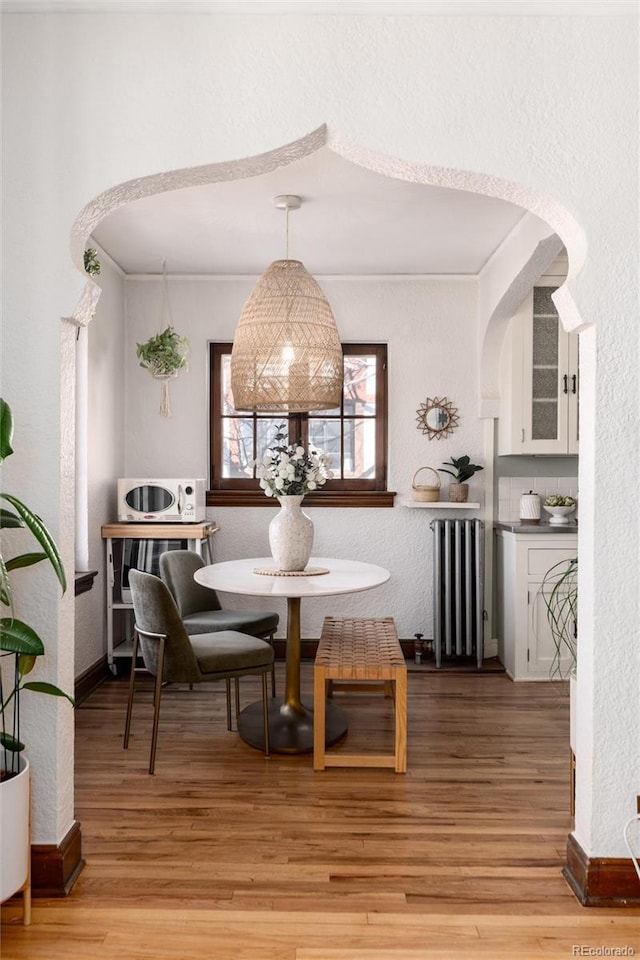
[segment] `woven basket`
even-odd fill
[[[415,473],[412,481],[413,497],[416,501],[423,502],[435,502],[439,500],[440,486],[440,479],[436,471],[429,467],[421,467]],[[428,470],[436,477],[436,485],[422,485],[416,484],[416,479],[423,470]]]

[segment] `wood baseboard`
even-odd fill
[[[60,844],[42,845],[31,845],[31,866],[32,896],[40,898],[54,898],[67,897],[84,866],[81,849],[81,830],[79,822],[76,820]]]
[[[83,703],[87,698],[97,687],[111,676],[108,666],[106,655],[86,670],[75,680],[74,688],[74,698],[77,706]]]
[[[619,858],[589,858],[573,835],[569,834],[567,846],[567,863],[563,870],[563,876],[582,905],[587,906],[618,907],[640,905],[640,883],[631,859]]]

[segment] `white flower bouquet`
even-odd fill
[[[284,444],[287,437],[284,424],[280,424],[272,446],[259,458],[252,463],[262,488],[267,496],[301,496],[320,487],[333,476],[330,466],[331,461],[329,456],[318,450],[307,450],[299,444]]]

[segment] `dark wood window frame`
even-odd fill
[[[345,355],[369,354],[377,356],[376,385],[376,478],[371,480],[337,479],[329,481],[317,492],[308,493],[305,497],[305,505],[319,507],[393,507],[395,493],[386,490],[387,472],[387,430],[388,408],[387,373],[387,344],[358,344],[342,344]],[[256,479],[222,478],[223,427],[223,414],[220,371],[222,356],[231,353],[232,343],[211,342],[209,346],[209,488],[207,495],[207,506],[274,506],[273,500],[265,496]],[[289,416],[291,442],[301,439],[306,443],[307,427],[307,414]]]

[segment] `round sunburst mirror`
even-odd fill
[[[427,398],[425,402],[420,404],[416,418],[419,429],[428,436],[429,440],[442,438],[453,432],[458,425],[459,419],[457,409],[446,397],[435,398]]]

